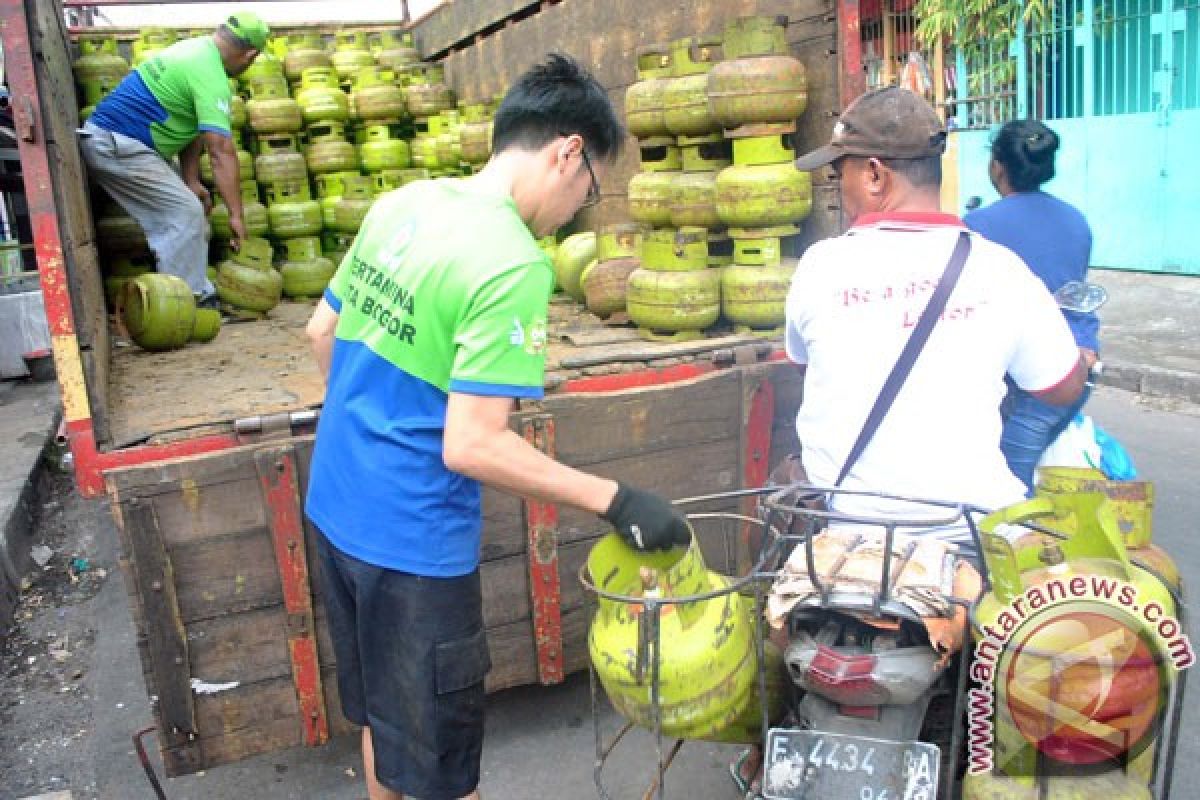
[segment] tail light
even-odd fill
[[[936,652],[928,646],[903,647],[864,654],[861,648],[841,648],[819,643],[809,636],[797,636],[789,646],[785,659],[791,678],[797,686],[814,693],[839,706],[856,707],[908,704],[916,701],[936,680],[943,669]]]
[[[806,676],[809,690],[817,693],[836,704],[852,706],[866,706],[882,704],[888,702],[890,694],[885,686],[876,681],[875,674],[878,660],[875,655],[858,654],[854,655],[843,654],[828,646],[818,644],[816,653],[809,666]]]

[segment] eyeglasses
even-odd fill
[[[601,199],[601,191],[600,186],[585,149],[581,149],[581,154],[583,163],[589,175],[590,181],[590,185],[586,196],[581,208],[587,208],[592,207],[599,203]]]

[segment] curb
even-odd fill
[[[45,446],[37,449],[37,455],[32,460],[27,475],[23,469],[18,479],[0,488],[0,642],[5,638],[4,631],[12,620],[19,598],[22,581],[33,565],[30,554],[33,541],[35,510],[40,494],[39,485],[46,468],[44,458]],[[51,415],[51,424],[46,431],[45,444],[50,444],[58,427],[59,411]]]
[[[1116,362],[1105,361],[1104,368],[1097,380],[1100,384],[1149,396],[1171,398],[1200,404],[1200,373],[1157,367]]]

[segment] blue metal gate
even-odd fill
[[[1184,149],[1200,141],[1200,0],[1054,0],[1043,27],[1020,36],[1011,53],[1000,56],[1012,63],[1013,85],[973,85],[970,99],[951,108],[958,128],[960,201],[975,195],[990,203],[996,196],[986,178],[988,130],[1011,117],[1030,116],[1044,120],[1062,136],[1057,178],[1046,188],[1082,208],[1094,231],[1093,265],[1111,268],[1200,274],[1200,239],[1190,231],[1200,218],[1200,160]],[[959,58],[959,74],[980,74],[982,65],[968,64]]]

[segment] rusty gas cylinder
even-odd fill
[[[715,121],[727,129],[766,123],[794,123],[807,107],[807,75],[802,63],[788,54],[785,17],[742,17],[727,23],[723,38],[723,49],[726,60],[716,65],[708,75],[708,99]]]

